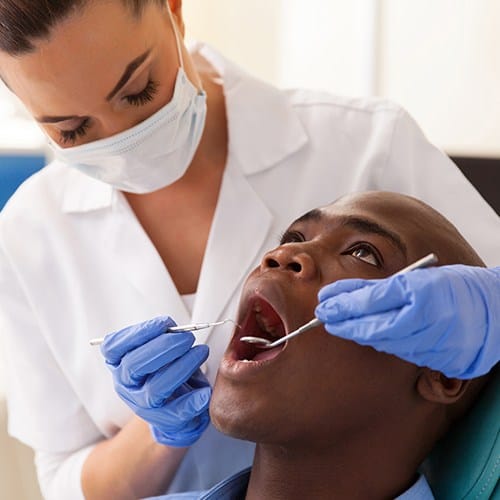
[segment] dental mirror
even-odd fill
[[[252,336],[245,336],[240,339],[240,341],[256,345],[256,347],[266,349],[273,348],[302,333],[322,324],[316,317],[294,331],[273,342],[264,338]],[[392,276],[395,276],[409,272],[415,269],[427,267],[437,263],[438,261],[437,256],[433,253],[431,253],[399,271]]]

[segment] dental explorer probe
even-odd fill
[[[312,320],[288,334],[273,342],[265,338],[250,336],[245,336],[240,339],[240,341],[256,345],[256,347],[266,349],[273,348],[302,333],[322,324],[320,320],[314,317]],[[418,260],[392,275],[395,276],[409,272],[415,269],[427,267],[437,263],[438,261],[437,256],[433,253],[431,253],[426,256]]]
[[[168,333],[191,332],[204,329],[224,324],[228,322],[235,322],[231,319],[226,319],[218,322],[204,323],[198,323],[183,325],[168,327],[164,333]],[[104,337],[96,338],[89,341],[90,345],[93,346],[101,345],[104,341]]]

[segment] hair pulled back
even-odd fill
[[[0,50],[14,56],[25,54],[35,50],[34,41],[42,39],[47,39],[52,28],[57,24],[83,8],[92,0],[0,0]],[[120,0],[135,16],[139,16],[146,5],[152,2],[161,5],[165,4],[166,0]]]

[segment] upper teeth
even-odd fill
[[[276,328],[275,324],[274,326],[268,324],[266,318],[262,317],[262,316],[259,311],[255,311],[257,312],[256,317],[257,322],[260,328],[266,332],[268,334],[274,337],[276,337]]]

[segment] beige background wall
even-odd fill
[[[496,0],[383,0],[382,5],[380,84],[380,92],[404,104],[422,125],[433,140],[451,152],[500,156],[500,3]]]
[[[208,41],[257,75],[280,86],[291,87],[302,86],[326,89],[340,94],[355,95],[372,94],[387,97],[401,103],[413,114],[431,140],[451,153],[500,156],[500,29],[500,3],[496,0],[317,0],[251,0],[185,0],[185,14],[189,37]]]

